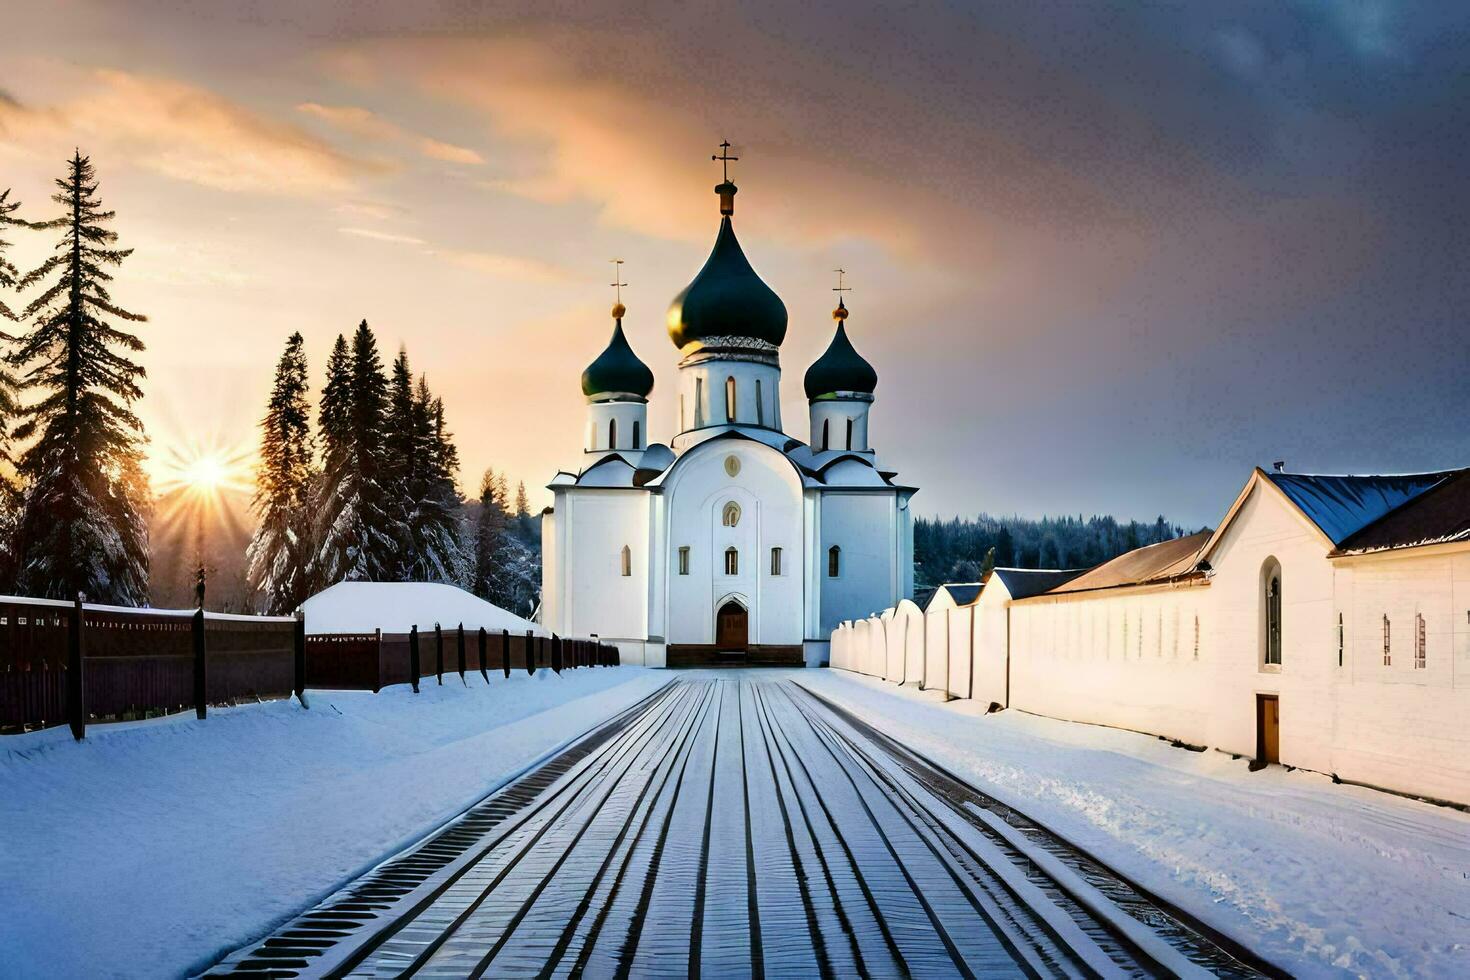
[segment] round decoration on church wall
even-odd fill
[[[724,464],[726,472],[729,476],[734,477],[738,475],[741,468],[741,464],[739,458],[733,454],[726,457]]]

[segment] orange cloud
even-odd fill
[[[661,238],[695,241],[707,240],[719,170],[707,158],[723,133],[754,136],[732,174],[743,188],[736,208],[748,228],[804,246],[864,237],[888,250],[913,254],[926,248],[925,220],[943,212],[943,205],[907,181],[852,165],[845,155],[788,138],[789,121],[766,119],[755,105],[739,111],[742,118],[711,120],[694,85],[672,88],[646,73],[613,73],[598,67],[607,60],[596,56],[609,39],[570,31],[551,36],[367,41],[325,56],[338,78],[358,86],[407,80],[432,97],[471,107],[516,148],[527,149],[522,166],[509,165],[482,186],[545,203],[593,202],[605,223]],[[630,43],[619,62],[641,59]]]
[[[142,167],[166,176],[224,190],[300,195],[349,190],[360,178],[383,171],[383,165],[353,158],[296,126],[277,121],[201,87],[174,80],[114,70],[94,71],[95,86],[87,95],[53,106],[33,109],[11,101],[0,102],[0,133],[6,140],[31,152],[53,154],[66,151],[79,142],[90,150],[108,149]]]
[[[411,145],[425,157],[446,162],[481,166],[485,162],[479,153],[471,149],[414,133],[365,108],[353,106],[330,106],[309,102],[296,106],[299,111],[320,119],[335,127],[367,139],[388,143],[401,143]]]

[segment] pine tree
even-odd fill
[[[488,467],[482,477],[479,493],[480,508],[476,520],[474,540],[474,564],[471,589],[475,594],[499,605],[503,550],[505,546],[508,515],[505,509],[505,485],[503,477],[499,477]]]
[[[247,552],[249,583],[259,595],[263,612],[274,615],[289,613],[311,595],[311,516],[309,508],[313,460],[307,397],[309,386],[303,336],[293,332],[279,361],[267,410],[260,424],[262,432],[257,490],[253,504],[260,520]]]
[[[21,280],[21,287],[52,280],[22,314],[34,321],[7,360],[22,370],[21,389],[41,393],[39,400],[20,408],[15,440],[29,443],[17,464],[25,489],[18,529],[17,587],[30,594],[61,598],[83,592],[96,601],[138,605],[147,599],[148,555],[146,515],[150,496],[138,460],[144,429],[130,406],[142,396],[138,383],[146,372],[127,356],[145,349],[140,339],[114,325],[113,320],[140,322],[147,318],[118,307],[109,296],[107,267],[120,265],[132,251],[113,247],[118,235],[105,226],[116,215],[101,208],[93,166],[77,151],[52,200],[66,208],[64,215],[31,227],[64,230],[55,253]]]
[[[10,436],[17,408],[14,377],[6,370],[0,369],[0,590],[9,591],[13,588],[15,554],[14,547],[20,500],[18,486],[12,477],[13,458],[11,453]],[[6,257],[5,253],[11,244],[0,237],[0,290],[10,290],[16,288],[19,271]],[[10,189],[0,192],[0,234],[8,226],[24,226],[24,221],[11,216],[20,207],[19,201],[9,201]],[[0,294],[0,317],[15,321],[15,314]],[[11,341],[14,337],[0,329],[0,340]]]
[[[320,419],[325,461],[316,501],[315,555],[313,577],[316,585],[327,586],[343,580],[368,581],[391,581],[397,540],[383,483],[386,453],[383,444],[387,386],[373,333],[364,319],[356,330],[348,353],[345,340],[340,338],[328,362],[328,380],[323,392]]]
[[[524,482],[519,480],[515,500],[515,517],[519,533],[523,541],[531,542],[534,532],[534,526],[530,512],[528,498]]]
[[[442,401],[432,395],[424,378],[420,377],[415,391],[414,412],[420,442],[423,448],[411,485],[414,507],[410,528],[414,551],[410,572],[412,580],[466,584],[470,574],[470,557],[465,546],[466,537],[460,495],[454,478],[459,464],[457,449],[446,426]]]
[[[414,581],[418,552],[415,531],[422,488],[421,471],[428,448],[429,424],[416,401],[414,382],[405,350],[401,348],[390,371],[384,444],[385,452],[383,483],[396,541],[392,578],[401,581]]]

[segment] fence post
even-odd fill
[[[297,610],[293,630],[294,690],[299,702],[305,707],[304,693],[306,684],[306,667],[304,611]]]
[[[456,640],[456,646],[458,665],[458,673],[463,684],[465,680],[466,660],[466,651],[463,622],[461,622],[458,628]]]
[[[434,627],[435,631],[436,657],[436,678],[438,685],[442,686],[442,676],[444,669],[444,654],[442,629],[440,624],[436,622]]]
[[[382,629],[379,627],[375,629],[375,675],[373,693],[379,693],[382,686],[383,671],[382,650]]]
[[[483,625],[478,632],[478,646],[480,670],[483,679],[488,683],[488,676],[486,662],[488,653],[487,632]]]
[[[562,639],[554,633],[551,640],[551,667],[554,673],[560,674],[562,667]]]
[[[532,630],[526,630],[526,667],[528,675],[534,675],[536,667],[535,664],[536,655],[535,638]]]
[[[589,643],[591,647],[591,663],[596,666],[606,666],[606,659],[603,654],[601,642],[598,634],[593,633],[589,635]]]
[[[194,697],[197,719],[206,719],[207,676],[206,649],[204,622],[205,574],[202,567],[197,572],[196,590],[197,606],[192,625],[194,661]]]
[[[509,679],[511,672],[510,641],[508,629],[502,629],[502,667],[505,678]]]
[[[84,593],[78,592],[70,614],[68,641],[67,708],[68,721],[74,738],[79,741],[85,737],[86,715],[84,676],[84,643],[83,632],[85,627],[83,605],[85,598]]]
[[[412,689],[415,694],[419,693],[420,662],[420,653],[418,629],[416,624],[411,627],[410,634],[410,669]]]

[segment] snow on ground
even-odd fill
[[[205,722],[188,715],[91,728],[84,743],[74,743],[65,728],[0,738],[0,977],[161,977],[200,969],[335,889],[391,852],[410,843],[561,745],[673,679],[665,672],[621,667],[497,677],[487,686],[476,673],[463,686],[454,674],[439,688],[430,677],[417,697],[404,685],[381,692],[308,692],[309,710],[290,700],[212,711]]]
[[[1272,767],[1255,774],[1225,753],[1179,750],[1154,737],[1006,711],[984,717],[973,701],[937,702],[934,696],[840,670],[792,672],[793,679],[870,721],[884,731],[1045,825],[1146,887],[1298,976],[1470,976],[1470,815],[1358,787],[1333,784],[1327,776]]]

